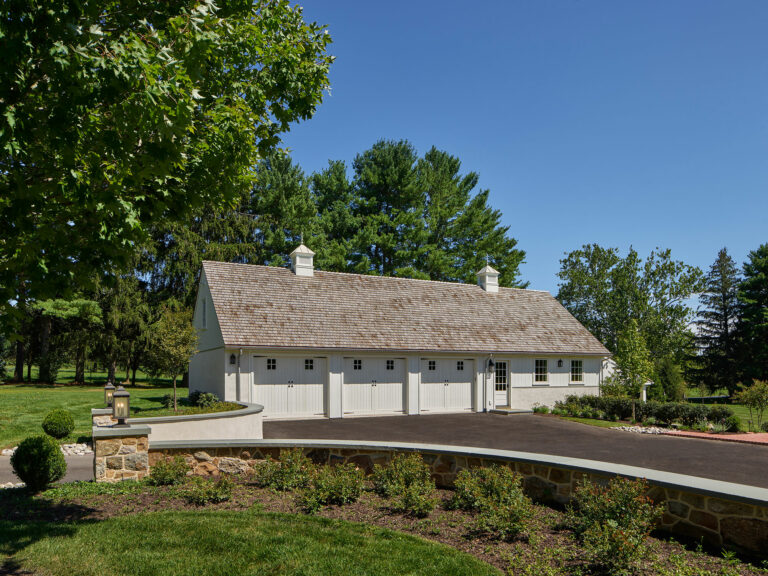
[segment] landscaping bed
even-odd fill
[[[370,480],[357,501],[342,505],[324,505],[315,514],[321,521],[307,516],[301,489],[281,491],[260,486],[253,475],[233,476],[225,500],[208,499],[206,504],[193,504],[189,494],[221,495],[213,479],[185,479],[176,485],[158,486],[133,482],[114,484],[76,483],[57,486],[35,497],[20,489],[2,491],[0,501],[0,548],[6,556],[6,565],[34,571],[52,569],[51,573],[83,574],[112,573],[139,573],[134,562],[122,565],[119,559],[135,556],[155,567],[144,566],[143,573],[219,573],[210,566],[189,561],[189,547],[205,538],[202,558],[216,542],[230,543],[231,555],[225,545],[219,562],[227,563],[241,548],[250,550],[248,570],[268,572],[277,563],[301,560],[304,547],[353,562],[355,574],[411,573],[416,574],[472,574],[495,573],[465,556],[452,556],[442,548],[430,549],[419,542],[376,530],[383,528],[444,544],[512,575],[590,574],[583,547],[567,524],[567,514],[546,506],[534,505],[525,532],[505,540],[477,530],[477,514],[449,506],[455,491],[439,489],[435,508],[424,517],[394,509],[393,500],[373,492]],[[649,554],[637,564],[636,575],[714,576],[755,575],[766,572],[730,557],[722,558],[698,550],[688,550],[673,540],[646,538]],[[282,569],[270,573],[325,574],[309,556],[304,564],[279,563]],[[279,530],[283,537],[274,541],[260,530]],[[412,566],[411,543],[419,549],[420,562]],[[359,554],[335,541],[337,537],[359,549]],[[361,534],[385,543],[355,541]],[[116,541],[114,550],[93,543]],[[436,563],[445,557],[456,559],[456,564]],[[334,521],[362,523],[351,527]],[[264,546],[259,558],[253,546]],[[59,565],[68,567],[61,573],[54,568]],[[197,566],[197,572],[188,570],[188,566]]]

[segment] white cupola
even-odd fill
[[[312,251],[302,243],[290,254],[291,262],[291,268],[295,275],[300,276],[312,277],[314,272],[313,259],[315,253]]]
[[[493,293],[497,293],[499,288],[498,280],[500,273],[487,263],[481,270],[477,272],[478,283],[486,292]]]

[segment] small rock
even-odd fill
[[[664,434],[668,431],[664,428],[659,427],[627,426],[618,426],[612,428],[615,430],[624,431],[645,434]]]

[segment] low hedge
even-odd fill
[[[46,415],[42,423],[42,427],[45,433],[54,438],[61,439],[66,437],[73,432],[75,425],[73,416],[69,411],[62,409],[54,409]]]
[[[731,429],[737,420],[733,418],[734,412],[730,407],[723,405],[709,406],[679,402],[661,402],[653,401],[643,402],[626,398],[587,395],[585,396],[570,395],[563,401],[556,402],[553,412],[565,414],[571,416],[582,416],[610,420],[624,420],[632,418],[634,402],[634,413],[636,421],[645,421],[653,418],[657,424],[669,426],[674,423],[679,423],[687,427],[691,427],[704,422],[726,426]]]

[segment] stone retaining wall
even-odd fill
[[[96,482],[115,482],[123,480],[140,480],[150,474],[149,461],[149,427],[133,427],[132,428],[94,429],[93,443],[94,453],[94,477]]]
[[[768,548],[768,501],[749,503],[686,489],[674,488],[649,480],[651,499],[667,505],[660,528],[672,534],[705,542],[714,547],[727,546],[749,552],[765,553]],[[461,469],[503,463],[522,475],[525,489],[528,495],[538,502],[562,505],[570,501],[578,482],[585,476],[594,482],[605,484],[614,474],[604,471],[599,472],[574,466],[534,462],[531,458],[495,457],[473,454],[473,449],[466,449],[467,454],[456,454],[461,451],[458,447],[450,453],[437,451],[406,449],[420,452],[431,468],[432,474],[439,487],[452,487],[457,474]],[[149,451],[149,466],[154,465],[159,460],[181,455],[191,467],[193,474],[208,476],[248,471],[255,463],[268,457],[277,458],[288,446],[251,445],[206,447],[195,442],[191,447],[158,447]],[[332,465],[351,462],[370,474],[374,464],[387,464],[395,453],[406,450],[402,448],[366,449],[333,446],[329,447],[303,447],[305,454],[317,464]],[[647,477],[643,475],[623,475],[633,477]]]

